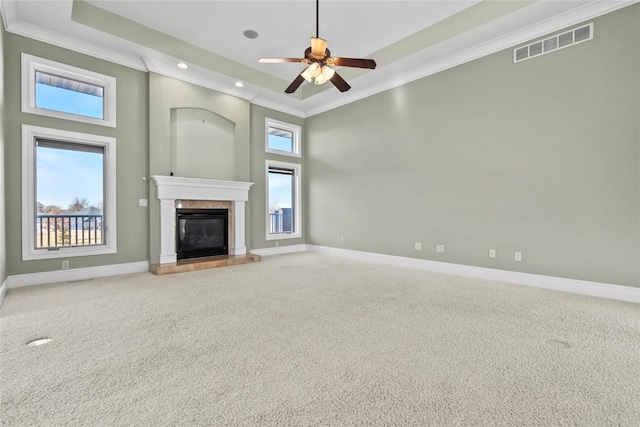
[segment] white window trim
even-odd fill
[[[117,253],[116,204],[116,138],[95,135],[27,125],[22,125],[22,260],[32,260],[110,254]],[[35,191],[35,143],[38,138],[49,139],[66,142],[104,147],[105,169],[105,176],[104,180],[105,190],[103,226],[103,234],[105,238],[106,244],[98,246],[82,247],[62,247],[56,250],[35,249],[36,196]]]
[[[301,136],[301,127],[299,126],[269,118],[265,118],[265,149],[267,153],[275,154],[292,157],[300,158],[302,157]],[[269,149],[269,127],[272,127],[292,132],[293,136],[292,146],[293,152],[289,152],[280,150]]]
[[[21,87],[22,95],[22,112],[92,124],[111,127],[116,127],[116,79],[113,77],[30,55],[22,52],[22,83]],[[47,73],[104,87],[103,102],[103,119],[88,117],[80,115],[36,107],[36,90],[35,75],[36,71]]]
[[[272,160],[265,160],[265,185],[266,193],[265,214],[265,223],[266,227],[265,232],[267,241],[298,238],[302,237],[302,164],[284,162]],[[290,169],[294,171],[294,220],[295,231],[291,233],[283,233],[273,234],[269,233],[270,222],[269,219],[269,169],[271,166]]]

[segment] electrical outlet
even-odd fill
[[[277,241],[275,241],[274,245],[276,246],[274,247],[279,247],[279,242]]]
[[[436,252],[439,253],[444,253],[445,251],[445,245],[441,244],[437,244],[439,245],[436,245]]]
[[[489,249],[489,258],[496,258],[496,250],[494,249]]]
[[[343,243],[344,243],[344,236],[340,236],[340,242]]]
[[[518,262],[521,262],[522,260],[522,252],[515,252],[514,256],[514,260]]]
[[[63,260],[61,264],[61,269],[64,270],[68,270],[70,267],[69,261],[67,260]]]
[[[148,205],[148,199],[144,198],[140,198],[142,199],[139,199],[139,206],[142,207],[147,207]]]
[[[420,243],[416,242],[415,244],[414,242],[414,249],[417,250],[422,250],[422,243]]]

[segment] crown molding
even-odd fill
[[[164,76],[174,78],[189,83],[239,98],[245,99],[250,101],[256,94],[247,91],[233,90],[235,80],[227,77],[230,81],[223,82],[223,76],[205,76],[200,74],[194,70],[195,66],[191,65],[188,71],[183,71],[176,68],[175,65],[167,65],[166,63],[152,59],[143,57],[142,59],[146,66],[146,71],[153,72]],[[180,61],[176,58],[174,64]]]
[[[100,59],[121,65],[141,71],[147,71],[146,67],[143,61],[139,58],[98,45],[71,37],[20,21],[12,23],[6,28],[8,32],[50,44]]]
[[[188,70],[181,70],[172,65],[168,65],[164,62],[146,58],[143,59],[148,71],[179,80],[232,96],[247,100],[253,104],[276,110],[299,117],[304,118],[303,113],[300,109],[288,105],[269,98],[258,93],[267,89],[259,88],[254,88],[252,85],[245,83],[245,87],[236,89],[234,84],[236,80],[229,77],[221,75],[217,76],[208,76],[203,73],[213,73],[201,67],[191,65]],[[180,62],[177,57],[174,62]]]
[[[563,14],[526,27],[522,29],[478,45],[453,55],[432,61],[425,65],[407,72],[394,74],[392,79],[386,79],[382,83],[369,85],[363,89],[348,92],[336,97],[326,91],[304,100],[292,99],[282,99],[283,95],[264,88],[246,84],[242,90],[235,90],[233,78],[219,74],[212,70],[203,69],[198,72],[180,73],[171,65],[154,59],[132,56],[125,53],[19,21],[15,2],[0,0],[0,10],[5,28],[9,32],[108,61],[144,72],[150,71],[247,100],[251,103],[303,118],[310,117],[348,104],[451,68],[546,35],[640,2],[640,0],[631,0],[609,1],[597,0]],[[418,58],[422,55],[427,55],[428,48],[407,58]],[[357,78],[363,82],[367,80],[368,75]]]
[[[3,24],[6,31],[8,31],[10,26],[11,25],[18,21],[17,14],[16,2],[9,2],[4,0],[0,0],[0,13],[2,16]]]
[[[389,80],[360,91],[346,94],[340,98],[336,98],[320,105],[310,107],[304,110],[305,117],[310,117],[351,103],[437,73],[448,69],[547,35],[615,11],[639,2],[640,0],[627,0],[625,1],[595,1],[581,7],[522,29],[470,48],[458,53],[432,62],[422,67],[395,76],[393,80]]]
[[[252,99],[251,98],[251,103],[256,105],[275,110],[301,118],[306,118],[307,116],[303,110],[277,101],[261,95],[258,95]],[[296,103],[301,101],[295,100]]]

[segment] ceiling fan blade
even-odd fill
[[[311,37],[311,53],[315,56],[322,57],[326,56],[326,53],[327,41],[323,39],[315,37]]]
[[[259,63],[294,63],[307,62],[307,59],[305,58],[263,58],[265,57],[257,59]]]
[[[348,91],[351,87],[336,71],[330,80],[334,85],[336,88],[342,92],[344,92]]]
[[[304,73],[308,67],[301,73],[301,74],[297,76],[289,86],[285,89],[285,93],[294,93],[305,80],[303,76],[302,78],[302,73]]]
[[[332,61],[335,66],[352,67],[359,68],[374,69],[376,68],[376,64],[375,60],[371,59],[342,58],[332,58]]]

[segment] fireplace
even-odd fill
[[[228,255],[243,256],[247,254],[247,249],[245,245],[245,204],[248,200],[248,194],[251,182],[227,181],[193,178],[153,175],[152,179],[156,182],[157,192],[157,198],[160,203],[159,252],[156,257],[158,266],[172,264],[177,261],[176,224],[176,210],[181,208],[216,209],[220,206],[182,206],[180,201],[193,201],[206,202],[221,201],[229,204]],[[151,250],[155,250],[153,244]]]
[[[225,255],[229,253],[228,209],[176,209],[176,248],[177,260],[204,257],[218,255]]]

